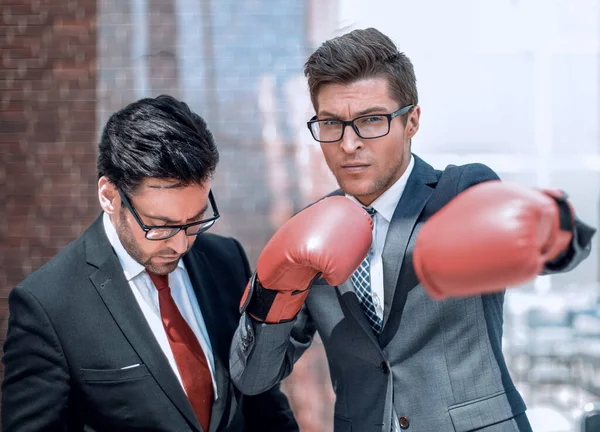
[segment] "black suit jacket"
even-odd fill
[[[33,273],[11,292],[9,299],[9,320],[3,358],[5,371],[2,386],[2,425],[4,431],[123,431],[127,430],[162,431],[203,431],[181,386],[141,312],[103,228],[101,216],[89,229],[44,266]],[[298,431],[286,398],[277,388],[253,397],[241,396],[230,380],[227,366],[229,347],[240,316],[238,309],[241,296],[250,275],[248,260],[240,244],[234,239],[203,233],[197,239],[184,261],[205,321],[213,349],[218,398],[213,407],[209,431],[241,432],[246,431]],[[140,366],[124,369],[120,368],[136,364]]]

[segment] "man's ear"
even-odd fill
[[[117,190],[115,186],[106,176],[101,176],[98,182],[98,196],[101,208],[108,214],[112,215],[116,213],[120,207],[120,197]]]
[[[415,106],[409,114],[407,119],[406,132],[406,139],[411,140],[419,129],[420,115],[420,106]]]

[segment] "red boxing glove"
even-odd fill
[[[441,299],[447,297],[470,296],[500,291],[508,286],[524,283],[539,275],[545,265],[567,250],[573,237],[574,212],[560,191],[543,191],[493,180],[472,187],[461,193],[425,222],[418,235],[413,255],[413,264],[418,278],[425,289],[432,298]]]
[[[241,310],[247,312],[256,320],[269,323],[276,323],[290,321],[297,315],[307,297],[312,280],[320,273],[330,285],[336,286],[347,280],[358,267],[369,251],[372,240],[372,220],[368,213],[360,206],[343,196],[336,196],[323,199],[299,213],[283,224],[266,245],[258,259],[257,270],[248,284],[241,303]]]

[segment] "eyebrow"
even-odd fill
[[[178,224],[179,221],[172,220],[166,217],[160,216],[154,216],[146,214],[143,214],[143,216],[149,219],[157,220],[162,221],[168,224],[172,224],[173,225]],[[194,220],[201,218],[208,209],[208,202],[200,211],[200,212],[193,217],[187,220],[188,222]],[[140,215],[142,215],[141,212]]]
[[[389,111],[389,109],[385,107],[379,106],[373,106],[375,107],[370,107],[355,113],[355,117],[357,117],[375,112],[384,113]],[[327,111],[322,111],[317,115],[326,117],[330,117],[338,119],[340,118],[340,116]]]

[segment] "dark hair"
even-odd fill
[[[409,58],[399,51],[391,39],[379,31],[373,28],[355,30],[351,32],[324,42],[309,58],[304,66],[304,73],[308,80],[310,95],[313,106],[317,110],[317,95],[322,85],[330,83],[343,84],[350,84],[358,80],[379,77],[386,77],[389,83],[391,95],[401,106],[418,104],[418,95],[416,85],[416,79],[413,66]]]
[[[181,185],[200,184],[211,177],[218,163],[219,156],[213,136],[202,118],[190,110],[187,104],[167,95],[162,95],[155,98],[145,98],[130,104],[112,115],[105,126],[100,140],[97,166],[99,178],[104,175],[117,187],[129,195],[146,178],[165,178],[177,180]]]

